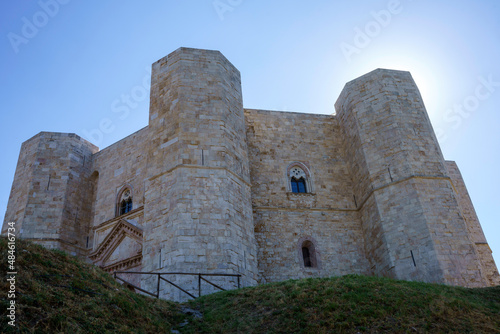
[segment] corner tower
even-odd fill
[[[218,51],[181,48],[153,64],[151,91],[149,130],[148,174],[145,189],[143,271],[243,274],[244,285],[256,284],[256,247],[252,214],[249,172],[249,167],[239,71]],[[182,292],[169,290],[166,286],[161,293],[164,297],[182,299]],[[155,286],[155,279],[142,281],[144,287]],[[183,286],[195,285],[186,278],[182,282]]]
[[[347,155],[355,183],[354,192],[360,211],[366,251],[373,274],[396,278],[474,287],[487,285],[476,249],[468,233],[465,219],[462,213],[438,143],[434,133],[419,92],[409,72],[378,69],[346,84],[336,104],[337,114],[342,125]]]
[[[20,238],[29,239],[48,248],[55,248],[64,250],[74,255],[83,256],[87,255],[87,244],[91,219],[92,195],[92,183],[90,182],[92,170],[92,154],[98,151],[97,147],[74,134],[47,132],[42,132],[22,144],[3,227],[5,234],[6,222],[16,222],[15,226]]]

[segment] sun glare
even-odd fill
[[[432,60],[426,61],[422,56],[414,57],[407,55],[396,54],[392,55],[387,50],[384,54],[378,55],[370,54],[370,56],[365,58],[363,62],[358,63],[355,70],[356,74],[354,78],[379,68],[406,71],[410,72],[420,92],[430,118],[437,118],[441,108],[438,94],[441,74],[438,69],[434,68],[436,63]],[[349,70],[353,70],[351,67]]]

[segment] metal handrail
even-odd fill
[[[187,294],[194,299],[196,298],[195,296],[174,283],[161,276],[166,275],[185,275],[198,276],[198,297],[201,297],[202,292],[201,289],[201,282],[202,280],[223,291],[227,291],[225,289],[209,281],[202,276],[209,276],[232,277],[237,277],[237,281],[238,289],[240,288],[240,282],[241,274],[205,273],[194,273],[172,272],[147,272],[125,271],[115,271],[113,274],[114,278],[119,280],[129,285],[138,290],[148,294],[154,297],[159,298],[160,290],[160,279],[170,284],[176,288]],[[157,289],[156,293],[151,292],[143,289],[127,281],[122,278],[117,276],[117,274],[130,274],[153,275],[157,275]]]

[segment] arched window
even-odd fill
[[[308,247],[302,247],[302,252],[304,264],[305,267],[312,267],[312,264],[310,256],[310,252]]]
[[[121,193],[118,203],[118,209],[117,211],[118,215],[122,215],[131,211],[132,209],[133,202],[131,190],[129,188],[125,188]]]
[[[290,167],[288,175],[290,183],[290,190],[294,193],[308,193],[310,190],[308,186],[308,177],[306,173],[305,173],[303,169],[296,165],[291,168]]]
[[[291,180],[291,188],[293,193],[307,193],[306,181],[305,181],[304,177],[299,177],[301,178],[297,179],[294,177],[292,177]]]
[[[309,268],[316,268],[318,265],[315,247],[313,242],[309,240],[306,240],[302,242],[301,249],[302,258],[304,267]]]

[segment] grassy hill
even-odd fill
[[[9,283],[2,276],[0,306],[2,317],[0,321],[0,332],[43,333],[171,333],[172,329],[185,333],[429,333],[500,333],[500,287],[477,289],[469,289],[354,275],[321,279],[294,280],[208,295],[184,304],[158,300],[133,293],[113,280],[111,276],[60,251],[50,251],[28,242],[16,240],[17,267],[16,296],[17,313],[15,330],[8,325],[7,311]],[[4,277],[7,270],[7,240],[0,237],[0,272]],[[201,311],[203,318],[197,318],[185,312],[186,307]]]
[[[17,310],[17,330],[23,333],[169,333],[173,323],[181,321],[182,316],[178,311],[178,305],[171,302],[148,298],[134,293],[122,287],[108,274],[96,267],[85,263],[61,251],[50,251],[38,245],[18,239],[16,243],[17,296],[16,300]],[[13,332],[4,313],[7,308],[6,292],[9,288],[9,283],[2,277],[0,291],[2,291],[0,308],[2,315],[0,326],[0,333]],[[3,277],[7,270],[7,241],[3,236],[0,240],[1,259],[0,268]]]
[[[205,296],[192,302],[192,307],[198,307],[204,315],[203,320],[193,322],[187,333],[203,332],[218,333],[390,333],[500,333],[500,287],[477,289],[467,289],[431,284],[400,281],[383,278],[350,275],[341,277],[317,279],[293,280]]]

